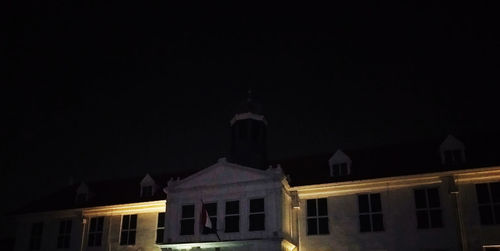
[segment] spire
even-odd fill
[[[230,162],[246,166],[257,168],[264,168],[267,166],[266,147],[266,140],[267,122],[262,112],[262,105],[257,101],[251,88],[249,88],[246,97],[238,108],[231,122],[232,136]]]

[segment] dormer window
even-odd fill
[[[76,203],[83,203],[87,201],[87,194],[85,193],[79,193],[78,195],[77,193],[76,199]]]
[[[151,185],[147,186],[142,187],[142,197],[151,197],[153,194],[153,190]]]
[[[444,151],[444,163],[447,164],[458,164],[463,162],[462,153],[462,151],[458,149],[454,149],[456,150],[448,150]]]
[[[441,161],[443,165],[454,165],[461,164],[465,162],[465,148],[463,143],[458,140],[458,139],[451,135],[447,135],[449,136],[444,140],[440,146],[440,149]]]
[[[146,198],[148,197],[152,197],[154,194],[155,193],[155,189],[157,186],[155,182],[149,174],[145,174],[147,175],[141,180],[140,185],[140,197]]]
[[[346,176],[351,174],[351,160],[343,151],[339,150],[337,150],[333,156],[329,159],[330,175],[332,177],[339,177]]]
[[[88,187],[83,181],[78,187],[76,191],[75,202],[75,203],[80,204],[85,202],[88,201],[88,197],[89,191]]]
[[[332,168],[332,176],[335,177],[344,176],[349,174],[348,172],[347,163],[345,162],[343,163],[333,164],[331,170]]]

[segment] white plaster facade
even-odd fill
[[[289,187],[286,177],[280,167],[260,170],[230,163],[222,159],[215,164],[183,179],[171,180],[165,190],[168,194],[165,200],[35,213],[18,215],[16,250],[29,250],[31,225],[35,222],[44,222],[44,227],[40,250],[56,250],[59,222],[63,219],[72,219],[72,224],[70,248],[60,250],[223,250],[298,250],[302,251],[365,250],[449,250],[495,250],[486,248],[500,245],[500,224],[485,225],[480,223],[476,188],[476,184],[500,182],[500,166],[454,171],[447,171],[414,175]],[[418,230],[414,195],[414,189],[438,188],[443,227]],[[384,230],[379,232],[360,232],[358,194],[380,193]],[[307,199],[327,198],[328,224],[328,235],[307,235]],[[217,203],[217,227],[221,242],[215,234],[202,235],[198,229],[202,200],[206,203]],[[256,198],[265,198],[265,231],[249,231],[249,200]],[[238,232],[224,233],[224,211],[225,201],[238,200],[240,204],[240,227]],[[120,245],[120,232],[123,215],[138,214],[135,245]],[[180,235],[180,221],[181,207],[186,204],[195,204],[195,230],[193,235]],[[101,247],[87,247],[90,218],[104,216],[104,226]],[[160,212],[166,212],[165,222],[164,243],[156,244],[157,217]]]
[[[166,220],[167,228],[165,238],[168,242],[162,246],[163,250],[186,250],[186,247],[203,250],[212,250],[217,247],[221,250],[282,250],[283,246],[295,246],[297,234],[293,233],[291,222],[292,220],[290,198],[288,191],[288,184],[282,171],[278,168],[271,168],[264,171],[233,164],[221,159],[218,163],[182,180],[169,182],[167,194],[167,212]],[[208,203],[217,203],[217,224],[218,234],[223,243],[215,244],[206,242],[218,241],[216,234],[203,235],[198,229],[200,218],[199,213],[195,213],[195,230],[193,235],[180,235],[180,227],[181,209],[183,205],[195,204],[195,212],[199,212],[203,202]],[[260,231],[249,231],[249,200],[256,198],[264,198],[265,212],[265,229]],[[239,201],[239,231],[230,233],[224,231],[225,201]]]

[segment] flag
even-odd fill
[[[212,227],[212,223],[204,204],[202,205],[201,218],[200,216],[201,221],[200,221],[202,229],[204,228],[208,228],[208,229],[212,230],[213,226]]]

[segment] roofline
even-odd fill
[[[357,193],[379,190],[383,190],[424,185],[443,183],[442,177],[452,177],[456,183],[461,183],[486,182],[496,180],[500,180],[500,166],[494,166],[492,167],[487,167],[471,169],[438,172],[410,175],[361,180],[327,183],[299,186],[292,186],[289,191],[297,191],[300,198],[311,198],[321,196],[330,196]]]

